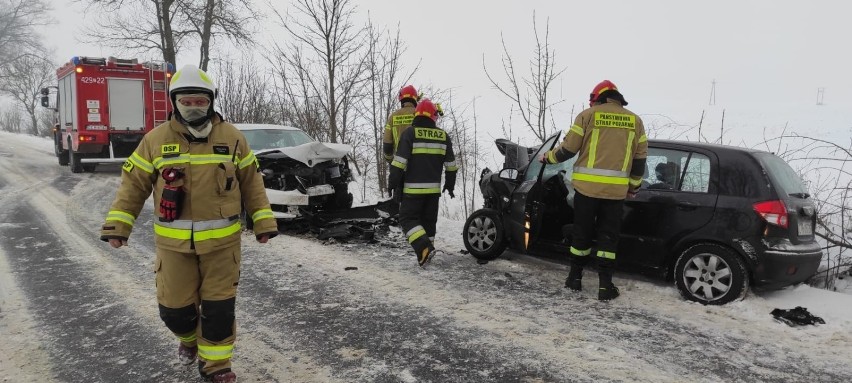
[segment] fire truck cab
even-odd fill
[[[72,172],[93,171],[98,163],[122,163],[132,154],[145,134],[168,119],[171,111],[171,105],[168,95],[168,84],[174,69],[173,64],[148,62],[140,63],[135,59],[75,57],[57,70],[58,86],[42,89],[41,105],[55,111],[54,135],[55,153],[61,166],[69,165]],[[51,94],[56,95],[51,101]]]

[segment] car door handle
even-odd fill
[[[677,203],[678,207],[684,210],[693,210],[697,208],[699,206],[695,203],[683,201],[682,201]]]

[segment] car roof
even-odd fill
[[[666,145],[698,148],[708,150],[716,153],[737,151],[735,152],[754,153],[768,153],[768,151],[742,147],[737,146],[725,145],[693,141],[673,140],[649,139],[649,144],[661,144]]]
[[[282,125],[270,124],[264,124],[242,123],[234,123],[233,125],[240,130],[284,130],[291,131],[296,130],[301,131],[301,129],[295,127]]]

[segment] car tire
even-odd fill
[[[500,256],[506,248],[505,232],[499,211],[487,208],[475,211],[465,222],[463,232],[463,239],[466,249],[476,258],[482,260],[493,260]]]
[[[75,152],[69,143],[68,155],[70,168],[72,173],[82,173],[84,170],[80,160],[81,160],[81,156]]]
[[[749,273],[742,258],[731,249],[718,244],[702,243],[690,247],[681,254],[676,263],[674,275],[677,286],[684,298],[689,300],[708,305],[722,305],[745,297],[749,287]]]
[[[60,137],[55,137],[55,154],[58,160],[58,164],[61,166],[67,166],[69,163],[69,158],[68,151],[62,148],[61,139]]]

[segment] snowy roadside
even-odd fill
[[[800,381],[819,375],[823,381],[843,381],[852,376],[852,333],[852,296],[801,286],[774,292],[750,294],[745,300],[722,306],[704,306],[683,300],[672,284],[618,272],[615,279],[625,295],[612,303],[597,302],[591,290],[576,294],[562,288],[567,269],[564,263],[509,252],[482,266],[462,253],[462,221],[442,219],[438,223],[437,246],[445,252],[424,269],[418,267],[399,231],[377,244],[349,243],[324,244],[312,239],[282,235],[266,245],[257,244],[250,233],[244,233],[240,294],[238,302],[239,334],[235,364],[243,381],[591,381]],[[15,147],[14,156],[0,157],[0,186],[11,205],[9,213],[35,211],[31,226],[46,225],[52,229],[51,249],[28,235],[6,245],[3,257],[13,260],[6,276],[17,275],[19,298],[60,293],[26,289],[31,277],[47,271],[56,275],[57,285],[80,288],[73,306],[58,306],[61,300],[29,299],[27,303],[3,307],[2,325],[10,329],[11,320],[22,320],[16,340],[49,365],[37,367],[11,359],[0,360],[0,370],[26,369],[27,376],[72,371],[77,363],[86,363],[108,372],[129,368],[162,381],[181,381],[193,371],[158,367],[172,358],[174,339],[163,329],[156,312],[150,273],[152,252],[151,206],[147,206],[128,248],[113,252],[94,238],[117,185],[117,170],[74,175],[54,163],[50,140],[21,141],[0,135]],[[144,343],[117,349],[114,356],[89,341],[102,335],[103,323],[85,330],[82,343],[54,341],[49,335],[65,337],[84,330],[67,324],[99,310],[115,310],[122,331],[107,334],[107,339],[147,339]],[[773,308],[790,308],[800,304],[826,320],[826,325],[792,328],[773,320],[769,313]],[[28,249],[38,249],[39,255],[54,250],[50,263],[75,271],[61,284],[62,272],[56,268],[34,269],[25,275],[20,267],[34,257]],[[23,153],[16,148],[31,145],[37,150]],[[72,363],[63,356],[74,354]]]

